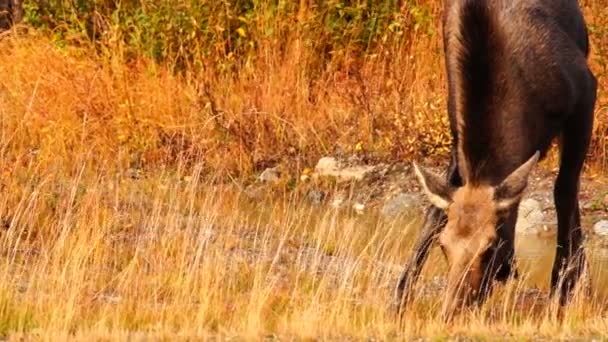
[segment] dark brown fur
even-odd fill
[[[448,76],[448,111],[453,139],[452,155],[446,179],[441,181],[435,176],[423,170],[417,172],[429,194],[437,199],[446,199],[435,203],[452,205],[455,201],[452,196],[461,187],[486,190],[493,194],[495,203],[508,203],[506,208],[494,209],[478,201],[476,208],[495,212],[494,228],[497,238],[485,256],[477,256],[484,278],[481,286],[489,288],[493,279],[505,280],[512,274],[514,233],[518,207],[531,165],[523,171],[515,171],[538,151],[544,157],[553,139],[560,137],[560,170],[555,183],[554,197],[558,220],[558,247],[552,274],[552,291],[558,290],[562,304],[566,302],[584,266],[578,195],[579,179],[590,139],[596,95],[596,80],[587,64],[589,45],[586,25],[576,0],[446,0],[443,23],[445,60]],[[398,284],[395,301],[399,308],[419,274],[431,244],[444,229],[447,218],[444,207],[431,206],[427,211],[424,225],[412,257]],[[457,225],[448,224],[449,229],[465,229],[468,217],[463,214],[454,219],[465,223]]]

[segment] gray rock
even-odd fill
[[[411,193],[400,193],[395,196],[387,200],[382,207],[381,214],[386,217],[394,217],[402,213],[416,209],[420,207],[422,202],[420,195]]]
[[[315,168],[315,172],[320,174],[324,174],[330,172],[334,172],[338,170],[339,166],[338,162],[335,158],[331,157],[322,157],[318,162]]]
[[[345,168],[337,172],[336,177],[343,180],[361,180],[367,176],[371,172],[376,168],[373,166],[355,166],[351,167]]]
[[[593,229],[594,233],[601,236],[608,236],[608,220],[601,220],[594,224]]]
[[[272,167],[274,168],[268,168],[266,169],[260,174],[259,179],[262,182],[271,183],[278,182],[280,178],[280,172],[277,167]]]
[[[307,197],[310,202],[314,205],[319,205],[322,203],[326,196],[324,192],[317,190],[313,189],[308,192]]]
[[[541,205],[538,201],[534,199],[529,198],[524,200],[520,203],[517,222],[516,229],[517,233],[528,234],[536,234],[543,230],[546,230],[545,223],[546,223],[545,216],[542,210]]]
[[[342,181],[357,180],[361,180],[370,173],[375,170],[375,166],[358,165],[342,168],[338,161],[332,157],[323,157],[318,162],[315,168],[315,172],[313,176],[317,177],[324,176],[334,177]]]

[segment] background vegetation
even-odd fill
[[[123,0],[25,0],[22,23],[0,35],[0,194],[0,336],[50,339],[104,337],[122,338],[207,336],[365,338],[404,338],[474,334],[481,336],[570,338],[596,336],[606,331],[605,300],[596,295],[591,303],[575,302],[562,323],[554,319],[555,308],[542,297],[526,298],[523,280],[508,284],[479,312],[448,328],[438,321],[439,296],[421,288],[420,299],[410,310],[403,326],[385,309],[413,233],[407,229],[419,224],[412,216],[389,222],[335,210],[306,208],[294,194],[254,205],[234,189],[268,166],[282,165],[294,178],[323,155],[342,152],[360,154],[368,160],[398,161],[446,155],[450,144],[445,107],[446,92],[440,28],[441,4],[440,0],[288,0]],[[608,0],[581,0],[591,31],[593,69],[599,79],[600,88],[590,160],[597,169],[608,167]],[[443,271],[440,266],[424,276],[431,277]]]
[[[28,149],[40,150],[39,158],[60,159],[67,149],[89,149],[96,163],[118,156],[121,167],[153,167],[172,164],[178,159],[204,159],[207,170],[234,177],[250,175],[268,165],[283,162],[295,170],[311,164],[320,155],[333,152],[337,148],[350,152],[358,142],[371,159],[400,160],[423,156],[445,155],[450,143],[445,112],[446,93],[440,29],[441,1],[370,0],[350,1],[296,1],[242,0],[220,1],[84,1],[46,0],[25,2],[26,33],[2,40],[2,54],[15,62],[2,66],[4,74],[16,75],[5,80],[4,110],[12,114],[2,121],[4,131],[22,131],[3,150],[23,154]],[[607,102],[604,90],[607,83],[608,15],[604,0],[581,2],[591,29],[593,70],[599,78],[600,90],[591,158],[603,167],[607,164],[606,125]],[[45,143],[45,130],[53,133],[54,144]],[[21,124],[25,115],[29,125]]]

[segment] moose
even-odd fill
[[[551,294],[559,296],[561,307],[570,301],[575,286],[586,266],[578,198],[580,176],[591,139],[597,87],[596,78],[588,67],[589,41],[586,24],[577,0],[444,0],[443,39],[448,88],[448,111],[452,141],[451,155],[446,177],[441,176],[413,163],[415,173],[431,204],[426,210],[423,226],[412,255],[398,282],[394,302],[401,313],[432,245],[438,243],[448,263],[447,289],[442,308],[444,318],[449,319],[463,308],[482,302],[491,292],[493,284],[517,276],[514,258],[514,238],[518,207],[528,183],[528,176],[538,161],[544,158],[553,141],[557,138],[559,149],[559,171],[553,187],[558,226],[556,254],[551,275]]]

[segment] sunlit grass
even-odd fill
[[[332,207],[311,207],[304,202],[289,198],[261,202],[252,200],[229,186],[211,186],[195,174],[162,173],[141,179],[118,176],[103,176],[82,164],[81,172],[67,179],[45,173],[23,185],[21,193],[6,191],[0,206],[5,226],[0,237],[2,251],[0,289],[0,333],[10,337],[23,336],[89,338],[188,337],[301,338],[412,338],[418,336],[446,337],[462,335],[490,338],[548,337],[555,338],[599,336],[606,328],[605,305],[598,294],[568,306],[563,323],[555,319],[555,307],[548,304],[545,293],[530,293],[525,268],[521,278],[504,286],[478,311],[464,315],[451,325],[444,325],[438,317],[443,286],[436,276],[445,272],[444,261],[434,252],[411,304],[401,324],[388,308],[393,288],[421,220],[414,217],[387,220],[371,214],[372,218]],[[66,184],[57,191],[56,184]],[[50,206],[49,194],[55,198]]]

